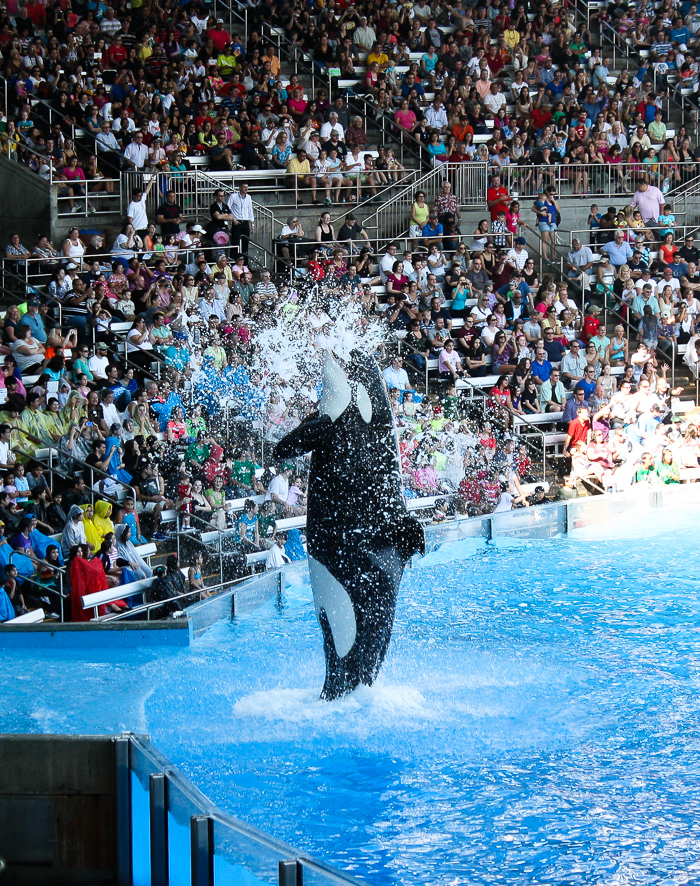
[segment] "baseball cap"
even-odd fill
[[[40,302],[36,299],[31,299],[27,301],[27,306],[30,307],[38,307],[40,306]]]
[[[205,233],[205,232],[204,228],[200,225],[198,224],[193,226],[192,231],[199,233]]]
[[[523,237],[517,237],[515,241],[516,246],[517,245],[526,245],[527,240]]]

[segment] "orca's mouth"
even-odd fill
[[[351,380],[342,364],[330,351],[326,349],[323,360],[323,385],[322,396],[319,410],[321,414],[329,416],[334,423],[354,402],[362,418],[367,424],[371,423],[373,412],[372,402],[366,387],[360,382]]]

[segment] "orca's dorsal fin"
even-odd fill
[[[326,415],[314,414],[303,420],[299,426],[290,432],[278,442],[274,451],[275,458],[281,460],[301,456],[316,449],[325,439],[333,424],[331,418]]]

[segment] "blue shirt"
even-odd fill
[[[584,395],[586,400],[594,393],[595,389],[595,381],[587,381],[583,379],[578,382],[578,386],[582,387],[584,389],[585,395]]]
[[[573,398],[567,400],[563,411],[562,422],[567,424],[577,417],[578,412],[577,411],[580,406],[588,407],[588,403],[585,398],[580,404]]]
[[[37,312],[37,315],[33,317],[27,312],[22,316],[21,323],[28,326],[32,330],[32,335],[37,341],[46,342],[47,336],[42,318]]]
[[[618,246],[613,240],[601,246],[602,250],[608,254],[611,262],[614,266],[619,267],[626,263],[628,259],[632,257],[633,252],[628,242],[624,241]]]
[[[559,362],[567,351],[559,341],[553,339],[550,341],[544,341],[544,346],[548,359],[553,362]]]
[[[536,359],[531,365],[531,375],[544,381],[548,380],[552,369],[552,365],[548,360],[544,360],[541,365]]]
[[[530,287],[524,280],[515,288],[523,294],[523,298],[527,298],[531,291]],[[509,291],[514,289],[510,284],[506,284],[497,290],[498,294],[499,294],[505,297]]]
[[[437,222],[435,227],[433,229],[430,225],[430,221],[422,228],[422,235],[425,237],[431,237],[438,236],[443,234],[443,227],[441,223]]]

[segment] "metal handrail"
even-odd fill
[[[63,593],[65,577],[67,573],[67,567],[52,564],[51,568],[59,574],[59,583],[60,589],[55,591],[50,590],[30,576],[18,576],[18,580],[22,585],[26,582],[41,589],[43,595],[56,594],[60,597],[60,622],[65,623],[65,616],[64,605],[66,598]],[[42,558],[34,557],[22,551],[12,550],[9,556],[9,564],[13,564],[13,558],[15,554],[21,555],[26,557],[34,563],[42,562]],[[60,543],[56,545],[60,551]]]
[[[250,576],[242,576],[235,579],[220,582],[202,589],[191,590],[175,597],[169,598],[166,600],[149,603],[145,603],[139,606],[103,617],[101,622],[122,620],[144,612],[146,613],[146,619],[150,621],[150,614],[151,610],[160,608],[171,603],[183,600],[189,597],[201,595],[204,589],[211,593],[219,594],[231,587],[250,579]]]
[[[38,445],[40,449],[49,448],[49,459],[47,463],[35,454],[26,457],[43,465],[53,474],[57,474],[64,479],[74,478],[74,474],[66,474],[53,464],[53,450],[58,447],[58,443],[50,443],[35,436],[21,427],[11,425],[12,432],[17,432],[23,435],[30,442]],[[96,475],[104,479],[108,479],[129,491],[133,492],[132,486],[111,476],[107,473],[75,456],[69,455],[70,460],[82,468],[91,472],[91,480]],[[90,487],[92,501],[94,502],[96,495],[121,508],[121,502],[104,492],[96,493],[91,482]]]

